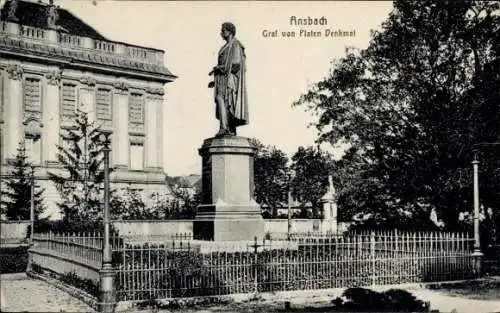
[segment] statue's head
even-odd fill
[[[229,36],[228,32],[229,33],[233,35],[231,36],[235,36],[236,32],[236,28],[234,24],[229,22],[226,22],[222,24],[221,31],[221,36],[226,40]]]

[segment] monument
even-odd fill
[[[201,240],[226,241],[238,241],[253,240],[255,236],[261,239],[264,235],[265,227],[260,206],[254,201],[254,180],[253,161],[256,150],[248,138],[237,136],[235,128],[249,123],[245,75],[245,63],[246,59],[244,47],[235,37],[236,29],[232,23],[222,23],[221,36],[226,42],[219,51],[217,64],[208,74],[214,78],[207,87],[214,88],[215,115],[219,122],[219,131],[214,137],[206,139],[199,151],[202,161],[202,190],[201,203],[198,208],[193,227],[193,233],[194,239]]]
[[[323,224],[322,231],[328,233],[338,233],[337,208],[337,200],[338,196],[335,189],[333,184],[333,180],[330,174],[328,178],[329,182],[329,187],[325,195],[321,198],[321,202],[323,206]]]

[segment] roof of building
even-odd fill
[[[176,185],[180,188],[192,188],[198,190],[202,189],[201,188],[201,176],[196,174],[190,174],[192,175],[184,176],[179,176],[171,177],[167,176],[167,184],[172,185]]]
[[[42,28],[49,28],[48,23],[48,9],[51,6],[45,3],[40,3],[28,1],[18,1],[17,8],[14,14],[20,24],[33,27]],[[60,26],[69,34],[101,40],[108,40],[95,29],[67,10],[57,6],[58,19],[57,20],[56,25]],[[7,20],[13,0],[6,2],[0,11],[0,20]]]
[[[201,182],[201,175],[193,174],[191,174],[191,175],[183,177],[183,179],[185,183],[185,185],[191,187],[195,187],[196,189],[196,184],[200,182]]]
[[[115,57],[103,55],[89,51],[81,51],[59,47],[53,47],[46,45],[32,42],[28,42],[21,39],[10,38],[6,37],[0,37],[0,54],[9,52],[16,53],[20,53],[36,55],[37,58],[45,58],[54,62],[65,62],[76,65],[79,64],[97,64],[107,66],[103,69],[132,70],[136,73],[140,73],[158,75],[158,79],[172,81],[176,76],[171,73],[166,67],[159,65],[136,61],[132,59]]]

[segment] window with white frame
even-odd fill
[[[25,154],[27,158],[26,161],[34,165],[39,165],[41,162],[41,143],[40,136],[36,136],[28,134],[26,134],[25,137],[24,147],[25,149]]]
[[[130,145],[130,169],[133,170],[143,170],[144,168],[144,146],[142,142],[131,142]]]

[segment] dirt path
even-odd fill
[[[94,312],[94,310],[79,300],[45,282],[29,278],[22,272],[17,274],[4,274],[0,275],[0,310],[6,312],[21,312],[25,311],[30,312]]]
[[[0,275],[0,305],[2,311],[17,312],[94,312],[89,306],[77,299],[45,282],[29,278],[23,273],[18,274],[6,274]],[[218,306],[200,309],[174,310],[128,310],[128,312],[146,313],[151,312],[165,313],[170,312],[197,313],[264,313],[276,311],[284,312],[284,302],[289,300],[293,309],[305,308],[309,306],[320,307],[329,305],[330,301],[341,294],[342,290],[305,292],[294,292],[286,294],[272,295],[262,295],[252,301],[243,302],[239,301],[223,306]],[[500,313],[500,300],[477,300],[446,295],[437,291],[416,287],[403,288],[420,299],[431,303],[431,308],[443,312],[451,312]],[[380,286],[371,289],[378,291],[384,291],[391,287]]]

